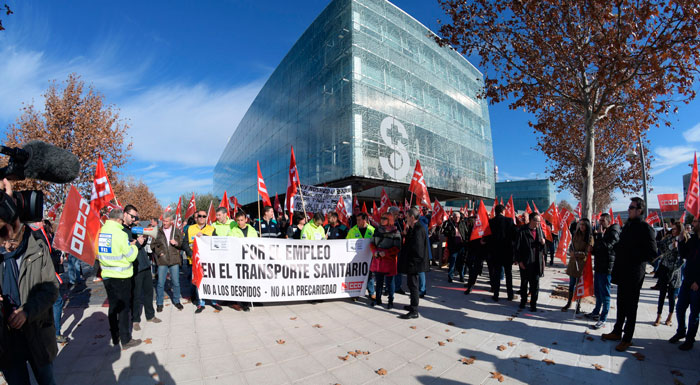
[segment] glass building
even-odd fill
[[[526,203],[529,203],[533,211],[532,202],[534,202],[540,212],[544,212],[556,198],[554,184],[548,179],[531,179],[527,180],[496,182],[496,197],[506,203],[512,194],[514,206],[516,210],[523,211],[526,209]]]
[[[420,161],[431,196],[440,199],[473,199],[494,197],[494,161],[489,117],[486,101],[477,99],[476,95],[483,85],[483,75],[455,50],[436,44],[427,28],[397,7],[385,0],[333,0],[300,37],[264,85],[227,144],[214,170],[214,193],[220,196],[226,190],[244,204],[257,201],[256,162],[258,160],[270,195],[285,194],[291,147],[293,146],[302,185],[352,186],[354,194],[370,198],[378,197],[381,187],[386,187],[391,198],[399,201],[409,195],[407,190],[417,159]]]

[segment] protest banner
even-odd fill
[[[72,255],[81,260],[89,265],[93,265],[97,255],[96,239],[101,227],[100,219],[97,213],[89,202],[83,198],[75,187],[71,185],[59,222],[53,241],[53,247]]]
[[[352,202],[352,190],[351,186],[336,188],[309,186],[307,185],[300,185],[301,195],[303,195],[306,212],[327,214],[336,210],[338,201],[341,195],[345,202]],[[293,202],[293,211],[302,211],[302,200],[294,197]]]
[[[227,301],[274,302],[330,299],[335,298],[347,298],[360,296],[365,292],[371,257],[368,239],[305,241],[286,239],[245,238],[223,237],[196,237],[196,264],[195,268],[201,276],[196,280],[201,298]]]

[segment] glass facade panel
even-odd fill
[[[533,179],[531,180],[525,180],[501,182],[496,183],[496,195],[500,201],[501,197],[505,203],[512,194],[514,205],[516,210],[526,210],[526,203],[529,203],[532,209],[532,202],[534,202],[540,212],[544,212],[553,201],[554,203],[556,198],[554,184],[548,179]]]
[[[294,146],[301,181],[305,184],[316,184],[361,178],[409,184],[417,158],[421,161],[428,187],[475,197],[490,197],[494,195],[493,155],[487,104],[474,96],[483,84],[482,74],[454,50],[439,46],[428,36],[432,32],[389,2],[382,0],[334,0],[317,18],[295,44],[266,83],[235,131],[219,160],[214,173],[214,193],[221,195],[225,189],[245,204],[256,200],[255,162],[259,160],[269,192],[284,194],[290,146]]]

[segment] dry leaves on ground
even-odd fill
[[[322,325],[318,324],[314,324],[313,326],[312,324],[312,327],[317,328],[322,328]]]
[[[603,369],[603,366],[598,364],[593,364],[592,366],[597,370],[599,371]]]
[[[451,322],[447,322],[447,325],[452,326],[456,325],[453,323],[455,322],[449,321]]]
[[[430,336],[426,336],[423,338],[427,339],[432,338]]]
[[[180,356],[181,358],[185,358],[187,356],[185,354],[181,354]]]
[[[426,365],[424,368],[424,369],[429,371],[433,369],[434,368],[430,365]]]
[[[641,353],[637,352],[632,354],[638,361],[644,361],[646,356]]]
[[[505,378],[504,377],[500,372],[496,371],[492,372],[490,372],[491,374],[491,378],[497,379],[500,382],[504,382]]]
[[[514,317],[507,317],[506,319],[509,321],[513,321],[514,319]]]
[[[466,334],[466,331],[462,331],[461,334]]]
[[[415,330],[417,327],[415,326],[410,326],[410,328]]]
[[[368,351],[362,351],[361,353],[364,355],[368,355],[371,353]]]
[[[587,335],[586,340],[591,341],[595,340],[594,339],[593,337],[589,336],[588,337]]]
[[[298,318],[296,317],[290,317],[290,320],[295,320]]]
[[[438,341],[438,345],[441,346],[445,346],[445,342],[441,341]]]
[[[453,339],[451,338],[447,338],[446,341],[449,342],[453,342]]]
[[[544,362],[548,365],[553,365],[556,363],[553,360],[549,359],[543,359],[543,363]]]
[[[346,356],[338,356],[339,359],[345,361],[347,361],[348,360],[350,356],[348,355],[344,355]]]
[[[468,358],[464,357],[460,359],[460,363],[461,362],[465,365],[470,365],[472,364],[476,361],[476,357],[474,356],[472,356]]]
[[[523,354],[525,355],[520,355],[520,358],[523,359],[531,359],[531,356],[528,354]]]
[[[541,347],[540,352],[547,354],[551,351],[550,350],[549,348],[542,348]]]
[[[450,330],[449,329],[445,329],[445,332],[449,332]]]
[[[146,338],[143,342],[146,344],[150,344],[152,343],[152,339],[150,338]]]
[[[277,341],[276,339],[276,343],[281,345],[286,343],[286,341],[282,339],[278,339]]]
[[[360,353],[355,351],[348,351],[348,355],[350,355],[356,358]]]
[[[515,343],[513,342],[509,342],[506,344],[510,347],[516,346],[515,345]]]
[[[502,345],[500,345],[496,348],[500,351],[503,351],[507,349],[506,346]]]
[[[257,368],[257,366],[261,366],[263,364],[261,362],[257,362],[255,365]]]
[[[387,374],[387,370],[383,368],[381,368],[376,371],[377,374],[383,376]]]

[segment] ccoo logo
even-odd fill
[[[410,158],[404,143],[399,138],[395,141],[389,134],[391,129],[395,127],[398,132],[404,140],[408,140],[408,135],[404,126],[401,122],[390,116],[383,119],[380,125],[380,135],[385,145],[394,150],[388,157],[380,157],[379,160],[382,171],[396,180],[403,180],[408,175]]]

